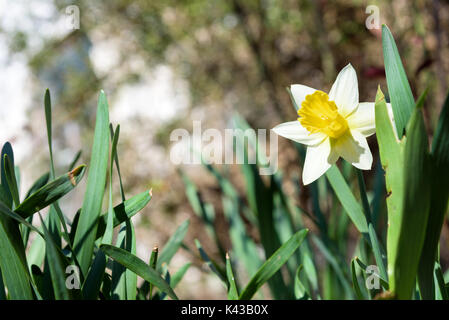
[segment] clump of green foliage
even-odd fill
[[[121,299],[134,300],[178,298],[174,290],[192,264],[187,263],[171,276],[167,269],[172,258],[181,246],[190,222],[186,220],[175,232],[160,252],[155,247],[148,264],[136,257],[136,238],[131,218],[145,207],[152,198],[151,189],[126,200],[123,187],[117,151],[120,126],[114,128],[109,122],[108,104],[104,92],[99,93],[95,131],[86,189],[82,205],[70,222],[59,205],[63,197],[77,186],[87,170],[87,165],[75,166],[81,156],[79,152],[65,174],[56,177],[53,161],[51,108],[50,95],[48,89],[45,95],[45,109],[50,157],[50,170],[35,182],[22,200],[19,192],[20,180],[19,170],[14,164],[14,156],[11,144],[5,143],[1,152],[0,219],[0,299]],[[276,251],[259,270],[240,297],[248,299],[282,266],[299,246],[307,233],[307,229],[296,233]],[[121,198],[120,204],[113,206],[112,178],[114,169],[118,172]],[[49,206],[48,214],[44,220],[39,211]],[[234,283],[230,263],[227,274],[230,282]],[[103,210],[103,199],[108,194],[107,208]],[[143,285],[137,286],[137,276],[144,280]],[[114,228],[119,229],[113,246]],[[202,257],[207,256],[199,246]],[[33,222],[40,219],[40,227]],[[29,233],[36,233],[32,241]],[[234,289],[234,298],[239,297]]]
[[[374,173],[373,190],[366,189],[363,173],[344,162],[341,170],[334,164],[324,176],[305,189],[295,180],[297,197],[311,197],[311,209],[298,207],[292,198],[285,193],[282,187],[283,176],[279,171],[268,179],[259,176],[259,167],[266,162],[256,139],[249,139],[248,144],[257,155],[257,164],[243,164],[241,168],[246,187],[246,198],[239,195],[230,179],[211,165],[205,164],[206,168],[216,179],[221,191],[223,213],[229,225],[229,234],[232,245],[231,257],[248,277],[253,277],[262,261],[259,256],[257,244],[247,234],[247,224],[257,230],[267,258],[295,232],[312,223],[315,231],[301,244],[300,249],[286,264],[284,273],[278,272],[268,282],[273,297],[277,299],[293,298],[300,299],[371,299],[376,298],[399,299],[449,299],[448,285],[449,271],[444,274],[440,264],[439,243],[449,197],[449,95],[444,103],[430,149],[422,108],[426,98],[426,91],[415,101],[392,34],[387,27],[382,28],[382,43],[389,96],[395,121],[391,121],[385,97],[379,87],[375,104],[375,119],[380,158]],[[203,219],[212,237],[216,235],[214,208],[212,204],[203,202],[201,193],[183,173],[188,198],[196,214]],[[211,262],[211,268],[226,284],[232,283],[225,276],[230,265],[229,256],[220,263]],[[234,122],[237,128],[244,130],[250,127],[244,120],[236,117]],[[306,157],[303,145],[295,144],[301,158]],[[230,298],[235,297],[234,286],[239,287],[238,282],[228,287]],[[357,231],[355,251],[348,246],[354,240],[354,226]],[[357,186],[358,192],[352,192],[352,183]],[[219,239],[215,237],[218,249],[222,246]],[[318,254],[324,257],[324,263],[318,260]],[[244,213],[245,222],[239,213]],[[353,257],[348,264],[347,257]]]

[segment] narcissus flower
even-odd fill
[[[273,129],[277,134],[297,142],[307,145],[306,157],[303,170],[303,181],[304,185],[310,184],[322,175],[341,157],[359,169],[366,170],[371,169],[373,158],[367,142],[366,138],[375,133],[375,114],[373,102],[359,102],[357,75],[353,67],[349,63],[339,74],[329,93],[318,90],[302,85],[291,85],[291,92],[297,106],[299,118],[295,121],[283,123]]]

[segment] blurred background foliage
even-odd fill
[[[204,231],[204,225],[188,204],[182,179],[169,160],[170,132],[175,128],[192,128],[192,120],[202,120],[203,130],[207,127],[222,129],[229,127],[232,115],[237,112],[254,128],[271,128],[278,123],[295,119],[296,115],[285,87],[297,82],[328,91],[339,70],[350,62],[358,72],[360,101],[373,101],[378,84],[386,91],[382,54],[380,29],[368,30],[365,25],[368,4],[379,6],[380,22],[388,24],[394,35],[415,96],[428,87],[429,92],[424,111],[430,138],[448,87],[449,51],[449,1],[437,0],[393,1],[327,0],[163,0],[121,0],[75,1],[50,0],[46,1],[13,1],[0,15],[11,20],[9,9],[21,6],[21,21],[11,25],[0,24],[0,33],[8,49],[6,65],[18,57],[30,70],[25,89],[31,97],[26,112],[28,121],[5,137],[13,142],[28,139],[19,163],[24,169],[24,181],[30,182],[38,177],[37,169],[43,170],[48,151],[42,148],[46,139],[42,114],[42,99],[45,88],[50,88],[54,107],[54,134],[57,166],[63,167],[80,148],[92,138],[96,100],[100,88],[105,88],[111,107],[111,117],[123,128],[119,147],[125,187],[131,194],[152,186],[154,195],[150,208],[141,215],[137,226],[138,254],[148,259],[153,243],[164,243],[180,223],[188,216],[193,220],[186,242],[186,246],[194,248],[193,238],[198,238],[210,255],[218,257],[221,253]],[[283,190],[302,208],[313,211],[313,189],[300,187],[297,191],[301,169],[299,157],[293,145],[280,139],[280,168],[288,178]],[[215,230],[226,251],[230,248],[230,241],[221,203],[220,188],[201,166],[188,166],[183,170],[195,183],[203,198],[215,206]],[[222,298],[221,286],[200,272],[189,271],[191,280],[204,285],[204,290],[188,291],[188,296],[194,298]],[[65,7],[74,4],[80,8],[81,29],[72,31],[65,26]],[[330,214],[336,210],[324,200],[322,211],[332,228],[328,234],[339,233],[347,222],[331,223],[340,217]],[[229,175],[245,202],[245,186],[238,169],[231,165]],[[447,220],[443,231],[442,256],[443,270],[449,265]],[[248,234],[259,244],[259,235],[253,224],[245,218]],[[366,174],[368,190],[379,184],[373,171]],[[197,271],[201,268],[201,260],[186,250],[184,259],[196,261]],[[339,246],[355,246],[354,237],[348,236],[343,241]],[[18,108],[5,100],[1,108]],[[372,150],[376,153],[375,139],[370,139]],[[318,253],[318,265],[325,266]],[[385,219],[379,218],[379,224],[385,223]]]

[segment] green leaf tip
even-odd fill
[[[80,180],[85,171],[86,167],[86,165],[82,164],[84,165],[81,165],[72,170],[73,171],[68,172],[68,176],[73,186],[76,186],[77,184],[77,179],[75,178],[78,178],[78,182]]]

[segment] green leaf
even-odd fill
[[[25,250],[17,222],[5,215],[0,214],[0,266],[5,284],[8,289],[9,297],[12,299],[33,299],[33,295],[30,283],[30,275],[29,275],[27,262],[25,254]]]
[[[255,293],[259,290],[261,286],[271,278],[287,261],[290,257],[298,248],[307,235],[308,231],[307,228],[296,233],[273,254],[261,267],[242,292],[239,298],[241,300],[248,300],[252,298]]]
[[[92,154],[85,196],[79,219],[74,241],[74,250],[80,264],[82,274],[86,275],[91,262],[98,225],[98,219],[101,213],[102,203],[105,189],[109,152],[109,121],[108,104],[106,98],[105,93],[101,90],[98,102],[96,123],[94,135],[94,140],[92,148]]]
[[[19,214],[24,218],[26,218],[38,211],[46,207],[62,197],[72,190],[79,182],[83,177],[86,165],[81,165],[70,172],[61,176],[42,187],[35,192],[20,204],[14,211]]]
[[[3,214],[8,217],[13,219],[18,222],[24,225],[30,229],[36,232],[41,236],[44,237],[44,235],[35,227],[26,220],[16,213],[12,211],[2,203],[0,201],[0,214]]]
[[[383,257],[384,256],[383,251],[383,249],[377,237],[374,227],[372,223],[369,223],[369,233],[371,241],[373,252],[377,266],[378,266],[380,275],[383,278],[388,279]]]
[[[15,174],[14,165],[14,164],[7,154],[6,153],[3,157],[4,161],[4,167],[6,178],[13,200],[15,207],[19,206],[20,202],[18,187]]]
[[[39,214],[41,221],[43,230],[45,235],[47,256],[54,293],[56,300],[70,300],[72,296],[66,285],[66,276],[65,271],[67,266],[67,262],[64,257],[58,246],[53,239],[53,238],[46,226],[41,216]]]
[[[155,246],[152,251],[149,261],[149,265],[152,269],[156,270],[157,265],[157,261],[158,255],[159,250],[157,246]],[[153,294],[152,296],[153,290],[153,285],[148,282],[145,282],[145,284],[148,284],[148,293],[151,300],[153,296]],[[146,293],[143,295],[146,296]]]
[[[390,31],[386,25],[382,25],[382,43],[384,60],[387,83],[389,94],[391,101],[394,117],[396,125],[397,135],[401,138],[414,108],[415,103],[411,89],[397,48],[393,37]]]
[[[4,283],[8,291],[9,299],[33,299],[32,289],[30,285],[30,279],[23,240],[21,236],[19,226],[17,222],[9,216],[4,214],[0,214],[0,268]],[[14,156],[12,148],[8,142],[2,148],[0,161],[1,163],[0,169],[1,181],[0,203],[4,209],[8,210],[12,207],[13,197],[8,182],[12,177],[7,178],[11,173],[11,168],[14,168]]]
[[[41,266],[44,260],[45,254],[45,245],[46,247],[45,239],[42,237],[38,236],[32,241],[31,245],[27,254],[27,258],[29,267],[33,266],[31,265]]]
[[[350,283],[347,278],[345,272],[341,267],[342,263],[338,255],[333,253],[318,237],[312,235],[312,239],[319,250],[320,250],[324,257],[329,263],[334,273],[340,282],[343,287],[345,291],[351,299],[353,293],[350,286]]]
[[[126,282],[126,300],[136,300],[137,290],[137,277],[135,273],[127,269],[125,272]],[[130,252],[135,255],[136,253],[136,239],[134,227],[131,220],[126,222],[126,249]]]
[[[66,223],[66,219],[64,215],[61,210],[57,201],[56,201],[52,204],[51,204],[49,213],[47,217],[48,223],[48,227],[49,231],[58,247],[61,247],[61,240],[60,236],[61,232],[61,224],[63,227],[63,236],[65,241],[67,241],[71,252],[72,250],[72,245],[68,235],[68,231]],[[44,100],[44,105],[46,120],[47,134],[49,151],[50,161],[50,180],[54,180],[56,176],[55,171],[53,156],[52,137],[52,116],[51,103],[50,92],[48,88],[45,93]]]
[[[310,295],[307,290],[306,288],[301,281],[300,276],[301,271],[303,268],[303,266],[301,264],[296,270],[294,287],[295,295],[296,299],[301,300],[310,300]]]
[[[117,300],[127,300],[126,291],[126,276],[125,272],[127,268],[115,260],[112,263],[111,289],[112,299]],[[120,230],[117,237],[116,244],[120,248],[129,252],[126,247],[126,223],[123,223],[120,228]]]
[[[251,277],[255,274],[262,263],[258,253],[258,249],[255,243],[247,233],[245,223],[240,215],[240,211],[243,206],[240,201],[238,193],[230,181],[226,178],[215,168],[211,165],[203,162],[203,166],[215,177],[221,189],[223,195],[222,198],[223,211],[226,219],[229,225],[229,234],[232,245],[233,251],[237,261],[242,261],[243,265],[245,266],[248,277]]]
[[[202,259],[209,267],[213,273],[217,275],[224,285],[227,287],[226,275],[226,271],[221,267],[211,258],[209,256],[203,248],[201,244],[198,239],[195,239],[195,244],[199,252]]]
[[[173,289],[175,289],[179,283],[183,278],[186,273],[192,264],[191,262],[186,262],[182,267],[177,270],[175,274],[171,277],[170,284]]]
[[[388,264],[388,269],[391,292],[399,299],[410,299],[414,290],[417,271],[424,240],[429,212],[430,200],[430,185],[428,144],[428,140],[421,109],[417,106],[411,117],[407,130],[407,139],[405,144],[403,169],[404,175],[404,186],[408,186],[403,195],[402,210],[398,212],[389,212],[390,215],[397,215],[394,225],[390,223],[389,228],[397,231],[397,237],[390,240],[391,244],[389,247],[392,251],[389,255]]]
[[[204,203],[199,192],[194,184],[183,171],[179,170],[185,187],[185,192],[188,200],[193,210],[198,217],[203,220],[207,232],[211,238],[215,240],[217,246],[220,252],[220,254],[224,256],[224,251],[221,244],[214,227],[215,217],[214,207],[209,203]]]
[[[447,207],[449,195],[449,93],[444,103],[438,122],[432,144],[432,171],[431,198],[427,228],[418,271],[418,279],[420,292],[423,299],[434,299],[435,290],[434,285],[434,265],[437,258],[438,245]]]
[[[187,220],[179,226],[175,232],[170,238],[162,250],[158,257],[157,264],[157,270],[161,270],[161,268],[164,263],[168,266],[172,258],[179,249],[186,234],[187,233],[190,222],[191,221]]]
[[[145,280],[152,284],[156,287],[163,292],[167,293],[172,299],[177,300],[177,296],[167,282],[159,276],[159,274],[148,265],[140,259],[134,255],[123,249],[119,248],[109,245],[101,245],[100,249],[113,259]]]
[[[359,283],[357,277],[355,266],[355,259],[352,259],[351,262],[351,270],[353,286],[354,290],[356,293],[356,295],[359,300],[364,300],[364,297],[360,288]]]
[[[13,199],[12,196],[7,179],[6,173],[5,166],[4,156],[7,155],[10,159],[13,164],[14,164],[14,156],[11,144],[7,141],[3,146],[1,151],[0,164],[0,173],[1,183],[0,188],[3,189],[1,193],[2,193],[2,201],[10,208],[12,208]]]
[[[8,201],[7,202],[7,197],[6,192],[3,188],[1,184],[0,185],[0,202],[1,202],[6,205],[7,205]],[[9,205],[8,207],[10,207]]]
[[[254,241],[248,234],[245,225],[245,223],[240,215],[239,210],[241,207],[237,195],[233,196],[223,196],[222,199],[224,215],[230,227],[229,234],[235,256],[237,261],[241,261],[244,266],[245,266],[248,277],[251,277],[255,274],[262,263],[257,251],[257,247]]]
[[[50,92],[48,88],[47,88],[45,93],[44,100],[44,105],[46,121],[47,134],[49,150],[50,158],[50,179],[52,179],[55,177],[55,173],[53,157],[52,146],[52,120],[51,103]]]
[[[401,141],[398,140],[394,130],[393,124],[388,113],[388,108],[382,91],[378,88],[375,105],[375,115],[376,133],[379,146],[379,150],[382,166],[385,172],[387,198],[388,218],[387,241],[388,271],[389,277],[393,271],[391,263],[396,259],[397,249],[397,244],[399,240],[399,236],[401,221],[400,215],[403,210],[404,186],[404,159],[405,139]]]
[[[152,298],[153,300],[153,285],[146,281],[144,281],[144,282],[139,289],[138,295],[138,299],[141,300],[147,300],[147,296],[149,296],[151,301]],[[156,270],[157,261],[158,255],[159,250],[157,246],[154,246],[150,256],[149,262],[149,266],[153,269]],[[173,285],[172,288],[174,288]]]
[[[118,175],[119,179],[120,189],[122,200],[122,202],[125,202],[125,196],[122,179],[118,156],[117,152],[115,152],[115,154],[112,158],[115,162]],[[115,136],[114,130],[112,124],[109,125],[110,131],[111,138]],[[118,132],[120,129],[120,125],[118,125],[117,128]],[[118,135],[117,138],[118,140]]]
[[[269,186],[265,183],[260,174],[258,164],[266,164],[267,160],[265,156],[260,150],[264,149],[259,147],[257,139],[254,133],[244,119],[236,115],[233,118],[235,128],[236,150],[237,164],[239,158],[243,158],[243,164],[241,167],[245,182],[247,199],[252,213],[256,218],[261,240],[265,253],[265,257],[271,256],[281,244],[279,236],[276,231],[274,226],[273,209],[273,193],[274,185],[271,177]],[[281,274],[280,273],[273,276],[268,283],[275,299],[286,299],[292,297],[288,291]],[[256,155],[251,159],[251,154]]]
[[[101,285],[103,282],[104,274],[106,267],[107,259],[103,251],[99,250],[95,253],[95,259],[83,285],[83,298],[91,300],[96,299],[100,290]],[[119,127],[118,127],[112,138],[111,157],[109,169],[109,200],[106,227],[102,236],[101,243],[104,244],[112,244],[113,232],[114,224],[113,226],[114,210],[112,200],[113,160],[116,154],[116,150],[119,134]],[[97,230],[97,235],[100,230],[99,227]]]
[[[402,172],[403,161],[404,143],[401,143],[397,138],[394,131],[393,124],[390,119],[386,102],[383,94],[379,87],[376,95],[375,110],[375,115],[376,133],[379,146],[379,150],[382,166],[385,172],[386,187],[387,195],[387,204],[389,213],[401,211],[403,188],[403,170]],[[390,223],[394,222],[395,215],[389,214],[389,221]],[[390,251],[388,247],[386,251]]]
[[[27,193],[25,199],[29,197],[31,194],[35,192],[49,182],[49,173],[45,173],[35,181]],[[23,228],[21,234],[22,232],[22,237],[24,240],[24,246],[27,247],[29,236],[31,229],[29,228]],[[33,216],[27,217],[27,221],[31,224],[33,219]],[[1,187],[0,190],[1,192]]]
[[[0,268],[0,301],[3,300],[7,300],[7,296],[5,290],[6,287],[5,286],[3,280],[3,278],[2,273]]]
[[[227,253],[226,258],[226,272],[228,284],[228,299],[231,300],[238,300],[239,296],[237,287],[234,275],[232,268],[232,264],[229,256]]]
[[[146,191],[139,194],[114,207],[114,211],[113,226],[116,227],[122,223],[129,219],[139,212],[148,204],[152,197],[151,191]],[[107,224],[107,216],[108,218],[107,212],[101,215],[98,222],[98,226],[97,230],[96,239],[102,237],[105,231]]]
[[[114,160],[116,156],[117,152],[117,145],[119,137],[120,131],[120,126],[116,126],[118,127],[112,137],[111,148],[111,158],[109,168],[109,195],[108,210],[106,228],[105,232],[102,239],[102,244],[112,244],[113,232],[114,225],[114,221],[113,192],[113,168]]]
[[[437,287],[440,295],[441,295],[441,299],[445,300],[449,300],[449,293],[444,280],[444,276],[442,272],[441,267],[439,263],[435,263],[435,268],[434,272],[435,278],[435,282],[437,283]]]
[[[106,266],[106,257],[103,251],[99,250],[95,253],[95,258],[83,284],[82,289],[82,294],[84,299],[89,300],[94,300],[98,298],[98,295],[105,272]]]
[[[356,227],[362,235],[368,239],[368,227],[367,223],[366,218],[360,205],[355,198],[339,169],[334,165],[326,172],[326,176],[332,187],[337,197],[348,215]]]

